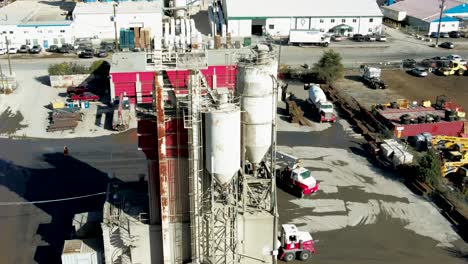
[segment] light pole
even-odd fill
[[[12,70],[10,57],[9,48],[9,44],[7,36],[5,36],[6,47],[7,51],[6,49],[8,63],[9,69],[9,73],[11,77],[12,74]]]
[[[440,6],[440,11],[438,27],[437,36],[436,40],[435,47],[438,47],[439,38],[440,36],[440,32],[442,20],[443,13],[445,2],[445,0],[442,0],[442,2]]]
[[[118,51],[119,50],[118,41],[117,27],[116,12],[116,8],[118,5],[118,3],[113,3],[113,19],[114,25],[115,41],[115,49]]]

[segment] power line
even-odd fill
[[[65,201],[72,200],[80,199],[89,197],[101,195],[106,194],[106,192],[99,192],[101,193],[97,193],[79,196],[65,198],[48,200],[33,201],[23,202],[0,202],[0,206],[5,206],[22,205],[37,204],[48,203]]]

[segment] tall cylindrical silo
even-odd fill
[[[214,109],[206,113],[205,114],[205,137],[206,169],[221,186],[229,183],[240,167],[240,150],[241,118],[240,109],[236,106],[230,104],[221,109]]]
[[[245,153],[246,159],[255,164],[260,163],[271,145],[271,134],[273,110],[273,92],[275,83],[274,78],[276,74],[277,61],[272,60],[262,64],[250,63],[239,63],[238,68],[237,91],[241,97],[241,109],[245,112],[243,116]]]
[[[185,7],[187,5],[187,1],[185,0],[175,0],[174,3],[174,7],[176,8]],[[174,13],[175,17],[177,18],[184,17],[185,15],[185,9],[176,9]]]

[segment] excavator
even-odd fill
[[[442,156],[442,160],[441,173],[445,177],[449,174],[459,171],[462,167],[468,167],[468,138],[455,137],[445,136],[436,136],[432,138],[432,143],[435,148],[441,152]]]
[[[454,149],[458,149],[462,148],[463,149],[468,150],[468,138],[457,137],[447,136],[434,136],[432,139],[432,145],[437,149],[443,150],[446,149],[452,150]]]

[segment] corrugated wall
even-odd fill
[[[404,137],[414,136],[423,132],[428,132],[432,135],[458,136],[463,133],[464,121],[454,121],[452,122],[445,122],[431,123],[419,124],[399,125],[394,128],[394,133],[395,137],[399,138]],[[402,130],[400,134],[398,129]]]

